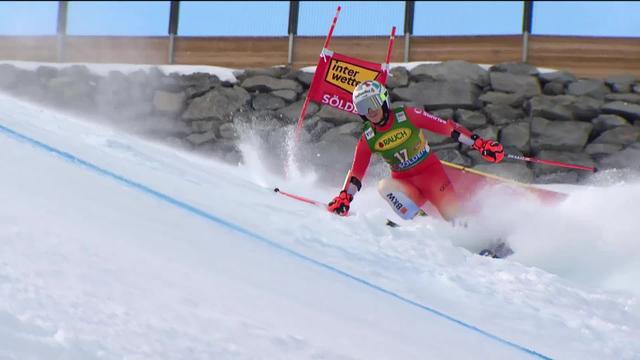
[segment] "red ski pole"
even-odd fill
[[[327,204],[311,199],[289,193],[282,191],[278,188],[273,189],[275,192],[293,199],[308,203],[316,206],[321,207],[326,209],[327,208]]]
[[[522,156],[511,154],[506,154],[506,157],[510,159],[519,160],[537,163],[568,168],[583,170],[596,172],[598,168],[592,167],[588,167],[579,165],[569,164],[564,163],[555,161],[546,160]]]

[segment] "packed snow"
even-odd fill
[[[324,202],[333,197],[344,179],[336,179],[334,187],[320,182],[312,167],[293,163],[288,175],[265,166],[265,144],[249,130],[243,133],[243,163],[235,165],[136,137],[116,128],[61,113],[0,94],[0,157],[4,174],[0,198],[0,359],[456,359],[481,358],[640,359],[640,259],[640,245],[637,240],[637,215],[640,211],[640,182],[635,175],[622,172],[604,172],[587,185],[555,185],[550,188],[569,193],[568,199],[554,207],[502,198],[496,191],[482,199],[487,209],[462,228],[428,216],[409,223],[398,220],[375,191],[376,173],[370,174],[352,206],[353,216],[338,217],[311,205],[276,194],[274,187]],[[496,237],[506,239],[516,253],[507,259],[484,258],[474,253]],[[386,217],[402,223],[398,229],[385,226]]]

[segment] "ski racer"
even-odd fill
[[[346,216],[356,193],[361,189],[363,179],[373,153],[378,153],[391,168],[391,177],[383,179],[378,183],[378,191],[400,217],[406,220],[414,218],[428,200],[438,209],[444,220],[453,220],[461,211],[461,201],[436,154],[431,151],[421,129],[429,130],[441,135],[448,136],[479,151],[485,160],[492,163],[498,163],[504,159],[503,146],[496,141],[482,138],[450,119],[446,121],[419,108],[405,106],[391,109],[388,91],[383,85],[373,79],[361,83],[354,89],[352,99],[358,113],[364,121],[363,132],[356,146],[352,166],[348,172],[343,186],[340,192],[328,205],[329,210],[339,215]]]

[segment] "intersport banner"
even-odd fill
[[[387,82],[388,64],[375,63],[351,57],[334,52],[325,48],[321,53],[309,92],[309,100],[326,105],[348,112],[357,113],[355,107],[352,102],[352,93],[356,86],[362,82],[368,80],[376,80],[383,84]]]

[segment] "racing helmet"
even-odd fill
[[[390,105],[389,97],[387,89],[382,84],[375,80],[368,80],[359,84],[354,90],[352,96],[352,100],[358,114],[365,119],[369,109],[378,109],[382,107],[384,109],[385,117],[387,116]]]

